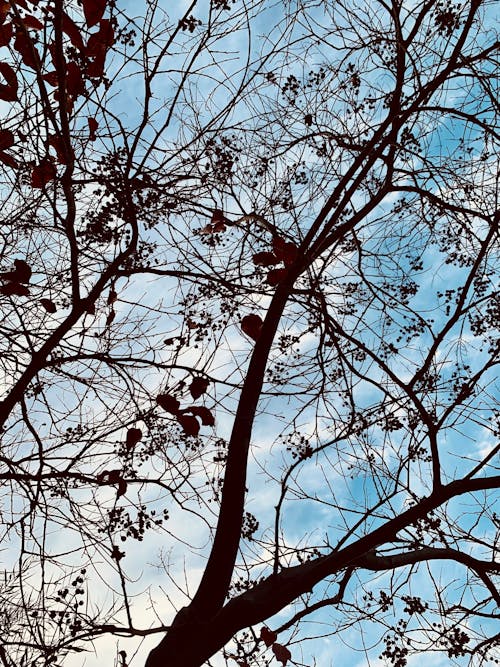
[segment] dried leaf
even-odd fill
[[[185,433],[190,436],[197,436],[200,429],[200,425],[196,417],[180,414],[176,416],[179,423],[182,427]]]
[[[131,428],[127,430],[126,442],[126,446],[128,450],[129,450],[136,446],[142,438],[142,431],[137,428]]]
[[[56,312],[57,310],[56,306],[52,300],[45,298],[43,298],[39,300],[41,304],[47,312],[52,314]]]
[[[282,260],[279,260],[273,252],[264,251],[254,254],[252,259],[254,264],[266,267],[277,264]]]
[[[260,639],[264,642],[267,647],[271,646],[277,639],[277,634],[266,626],[263,626],[260,631]]]
[[[161,394],[156,397],[156,401],[158,405],[168,412],[172,414],[177,415],[179,411],[180,403],[177,399],[169,394]]]
[[[0,150],[3,151],[11,147],[15,142],[13,133],[9,130],[3,129],[0,132]]]
[[[42,78],[50,85],[54,87],[56,87],[58,84],[57,72],[54,70],[43,75]]]
[[[68,161],[66,157],[64,147],[64,143],[62,137],[57,136],[55,135],[51,135],[48,140],[49,145],[53,147],[56,151],[57,159],[60,164],[67,164]]]
[[[206,392],[209,385],[209,380],[202,377],[197,377],[192,380],[189,389],[191,394],[194,400],[198,399],[202,395]]]
[[[203,425],[210,426],[214,426],[215,422],[213,415],[211,411],[205,407],[201,406],[191,406],[182,412],[189,412],[194,415],[200,418]]]
[[[276,657],[276,659],[284,665],[286,665],[287,661],[291,659],[291,654],[288,648],[278,643],[274,643],[272,647],[273,652]]]
[[[282,237],[276,236],[273,239],[273,249],[274,253],[278,258],[279,260],[284,262],[285,266],[291,266],[298,256],[298,249],[296,245],[292,242],[286,242]]]
[[[91,141],[95,141],[96,139],[96,131],[98,128],[98,123],[96,119],[92,117],[88,117],[87,119],[89,130],[89,140]]]
[[[18,296],[29,296],[29,290],[26,286],[19,283],[10,282],[0,287],[0,292],[7,296],[17,295]]]
[[[101,19],[103,15],[106,8],[106,0],[83,0],[83,6],[84,14],[87,25],[89,28],[97,24]]]
[[[85,47],[80,31],[78,27],[70,17],[64,12],[62,14],[62,30],[69,38],[74,47],[80,51],[84,53]]]
[[[241,321],[241,328],[243,332],[255,341],[259,338],[263,323],[263,321],[259,315],[251,314],[244,317]]]
[[[43,24],[40,20],[35,17],[31,15],[25,15],[21,19],[27,29],[42,30],[43,28]]]
[[[0,26],[0,46],[4,46],[8,45],[12,37],[13,33],[13,26],[11,22],[3,24],[5,25]]]
[[[55,179],[57,173],[56,168],[50,159],[51,158],[45,158],[41,163],[33,168],[31,176],[31,185],[35,188],[43,188],[46,184]]]
[[[6,84],[0,84],[0,99],[6,101],[17,101],[17,96],[18,84],[16,74],[10,65],[4,62],[0,62],[0,73],[6,81]]]
[[[76,97],[81,94],[85,92],[85,86],[84,82],[79,66],[74,62],[69,62],[67,66],[66,83],[66,90],[69,95]]]
[[[29,283],[32,274],[32,270],[29,264],[24,260],[18,259],[14,259],[14,265],[15,269],[7,272],[0,273],[0,278],[3,280],[7,280],[20,283]]]
[[[14,48],[21,55],[23,63],[28,67],[36,70],[39,60],[39,53],[27,35],[19,29],[16,33],[16,37],[14,43]]]

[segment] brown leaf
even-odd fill
[[[200,418],[203,425],[214,426],[215,422],[213,415],[211,411],[205,407],[201,406],[191,406],[186,409],[182,412],[189,412],[194,415]]]
[[[40,20],[35,17],[31,15],[25,15],[21,19],[27,29],[42,30],[43,28],[43,24]]]
[[[48,141],[49,145],[55,149],[57,155],[57,159],[60,164],[67,164],[68,161],[66,157],[64,147],[64,143],[62,137],[55,135],[50,135]]]
[[[196,417],[180,414],[176,416],[179,423],[182,427],[185,433],[190,436],[197,436],[200,429],[200,425]]]
[[[101,19],[103,15],[106,8],[106,0],[83,0],[83,6],[84,14],[87,25],[89,28],[97,24]]]
[[[260,631],[260,639],[264,642],[267,647],[271,646],[277,639],[277,634],[266,626],[263,626]]]
[[[28,67],[36,70],[39,59],[38,51],[26,34],[19,29],[16,33],[16,37],[14,43],[14,49],[21,55],[23,63]]]
[[[254,264],[267,267],[267,266],[271,266],[279,263],[280,261],[273,252],[264,251],[254,254],[252,259]]]
[[[241,321],[241,328],[243,332],[255,341],[259,338],[263,323],[263,321],[259,315],[251,314],[244,317]]]
[[[31,185],[35,188],[43,188],[46,184],[55,179],[57,173],[56,168],[50,159],[51,158],[44,158],[41,163],[33,168],[31,176]]]
[[[18,259],[14,259],[14,265],[15,269],[7,272],[0,273],[0,278],[3,280],[7,280],[20,283],[29,283],[32,274],[32,270],[29,264],[24,260]]]
[[[285,266],[290,266],[297,259],[298,253],[298,249],[296,245],[292,242],[286,242],[282,237],[276,236],[273,239],[273,250],[275,254],[279,259],[279,260],[284,262]]]
[[[9,282],[0,287],[0,292],[7,296],[17,295],[18,296],[29,296],[29,290],[26,286],[19,283],[13,282]]]
[[[58,310],[57,309],[55,305],[54,302],[49,299],[45,298],[39,299],[41,304],[48,313],[54,313]]]
[[[74,47],[83,52],[85,49],[84,43],[79,29],[72,19],[64,12],[62,14],[62,30],[69,38]]]
[[[291,654],[288,648],[278,643],[273,643],[272,650],[276,657],[276,659],[284,665],[286,665],[287,661],[291,659]]]
[[[3,128],[0,132],[0,150],[3,151],[11,147],[15,142],[13,133],[9,130]]]
[[[177,415],[179,411],[180,403],[177,399],[169,394],[161,394],[156,397],[156,401],[158,405],[168,412],[172,414]]]
[[[194,400],[198,399],[202,395],[206,392],[209,385],[209,380],[202,377],[195,377],[192,381],[189,388],[191,394]]]
[[[7,101],[17,101],[17,94],[18,84],[16,74],[10,65],[4,62],[0,62],[0,73],[7,82],[7,84],[0,84],[0,99]]]
[[[84,92],[85,92],[85,86],[79,66],[74,62],[69,62],[67,66],[66,83],[66,89],[68,94],[74,97],[76,97]]]
[[[44,80],[50,85],[54,87],[56,87],[58,84],[57,72],[54,70],[43,75],[42,78]]]
[[[96,131],[98,128],[98,123],[96,119],[92,117],[88,117],[87,119],[89,130],[89,137],[90,141],[95,141],[96,139]]]
[[[128,450],[136,446],[138,442],[142,439],[142,431],[137,428],[131,428],[127,430],[126,442],[126,446]]]
[[[13,26],[11,22],[3,24],[5,25],[0,26],[0,46],[4,46],[8,45],[12,37],[13,33]]]

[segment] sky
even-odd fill
[[[298,377],[287,380],[280,395],[265,398],[254,428],[252,454],[248,472],[248,510],[258,519],[260,544],[245,540],[242,548],[249,562],[268,555],[273,535],[274,509],[280,498],[280,480],[294,459],[280,436],[287,436],[292,414],[295,428],[316,447],[339,435],[337,420],[346,414],[340,397],[334,397],[328,405],[305,400],[314,395],[314,386],[303,401],[296,393],[299,379],[314,376],[313,353],[318,342],[317,334],[302,335],[305,327],[304,307],[298,306],[282,334],[300,334],[300,342],[288,348],[288,364],[295,364]],[[296,69],[282,69],[278,58],[270,59],[266,69],[282,77],[291,72],[299,78],[306,77],[305,65],[315,71],[352,33],[325,36],[326,15],[321,4],[310,9],[308,28],[317,33],[317,42],[306,54],[301,36],[306,27],[295,22],[286,35],[281,35],[282,14],[293,9],[294,3],[268,2],[254,20],[255,30],[249,35],[242,24],[238,31],[229,19],[216,53],[200,55],[201,74],[192,78],[160,143],[168,154],[176,137],[190,138],[217,110],[223,119],[228,96],[242,84],[245,61],[253,62],[264,49],[291,36],[296,40],[289,52],[304,55],[303,61],[295,61]],[[390,436],[373,427],[365,444],[342,439],[338,448],[322,450],[296,467],[289,481],[279,539],[290,547],[312,544],[323,550],[338,539],[349,513],[338,510],[345,504],[371,505],[377,493],[377,480],[355,455],[357,445],[371,448],[381,471],[390,470],[395,454],[403,445],[397,432]],[[161,530],[147,533],[143,542],[128,541],[124,563],[131,577],[129,588],[138,625],[145,629],[159,617],[166,624],[172,619],[172,609],[182,606],[196,589],[209,546],[204,518],[212,511],[209,503],[196,508],[196,498],[185,497],[190,513],[180,511],[167,493],[145,490],[143,499],[160,510],[166,507],[170,517]],[[379,626],[365,622],[361,630],[351,608],[340,611],[323,610],[308,618],[300,634],[283,633],[278,639],[292,651],[292,664],[309,666],[382,667]],[[135,333],[135,346],[141,346],[141,330],[153,330],[157,345],[186,326],[175,281],[160,282],[166,312],[156,312],[160,286],[152,276],[151,281],[122,281],[116,310],[122,333]],[[175,249],[160,257],[161,267],[178,260],[177,248],[206,251],[198,237],[191,238],[188,226],[203,227],[213,206],[222,206],[233,219],[254,204],[251,182],[241,186],[237,197],[214,191],[199,202],[199,221],[186,215],[175,229],[156,228],[150,238],[161,237]],[[211,340],[208,353],[189,345],[174,361],[180,366],[198,364],[225,382],[235,384],[252,348],[252,342],[243,336],[235,318],[220,346]],[[435,309],[440,317],[436,293],[457,285],[464,272],[445,263],[443,254],[431,244],[422,254],[424,269],[413,272],[419,289],[409,302],[419,313]],[[93,667],[117,664],[117,651],[126,649],[128,665],[140,667],[160,636],[131,640],[106,636],[94,642],[95,649],[64,658],[64,667]],[[120,600],[120,581],[111,567],[105,548],[85,550],[85,606],[110,608]],[[471,465],[469,460],[494,445],[482,418],[475,424],[469,420],[449,434],[450,443],[443,443],[443,465],[450,477]],[[295,153],[319,187],[319,196],[310,203],[307,188],[296,182],[298,219],[286,210],[276,214],[276,223],[289,233],[300,233],[314,218],[329,182],[321,177],[325,163],[310,148]],[[397,238],[398,224],[410,235],[409,223],[400,219],[390,228],[390,212],[402,195],[398,194],[383,202],[359,233],[365,247],[376,255],[381,249],[381,232],[389,230],[396,246],[385,248],[384,260],[390,268],[391,254],[406,242]],[[121,72],[115,59],[115,82],[124,77],[110,105],[128,128],[137,125],[142,88],[133,74],[133,63]],[[147,139],[166,119],[166,100],[171,97],[191,51],[184,50],[173,55],[159,78],[153,101],[158,113],[145,134]],[[207,451],[215,448],[215,439],[229,437],[238,392],[222,382],[205,401],[216,413],[216,428],[211,436],[206,429]],[[429,125],[417,128],[425,137],[428,152],[443,156],[454,147],[462,125],[428,120]],[[313,106],[318,123],[330,120],[336,109],[323,108],[321,99],[310,96],[303,104],[300,98],[284,120],[291,137],[303,131],[303,113]],[[183,376],[182,370],[165,368],[159,373],[146,368],[138,376],[143,397],[163,391]],[[126,407],[118,388],[111,405],[90,394],[86,403],[87,418],[114,412],[126,421],[133,418],[134,407]],[[409,373],[429,342],[429,334],[424,331],[410,342],[402,356],[390,361],[399,377]],[[373,341],[371,330],[381,322],[375,294],[364,312],[344,315],[347,325],[356,321],[364,341]],[[353,391],[359,406],[368,408],[380,401],[380,391],[369,382],[381,374],[366,360],[366,378],[361,378]],[[345,250],[330,258],[325,274],[342,286],[352,273],[354,252]],[[222,250],[214,249],[210,261],[228,271],[237,259],[242,236],[234,229]],[[377,595],[389,585],[390,575],[377,573],[349,585],[351,599],[364,595],[363,584]],[[261,133],[255,140],[263,153],[273,136],[270,106],[265,99],[257,105]],[[463,357],[479,365],[483,354],[466,345],[471,332],[457,329],[449,332],[450,349],[464,348]],[[251,111],[252,80],[249,76],[243,93],[245,102],[227,116],[226,123],[243,127]],[[50,543],[55,552],[76,549],[78,538],[54,528]],[[164,475],[171,483],[176,477],[159,455],[142,466],[144,473]],[[459,581],[464,577],[460,567],[447,563],[431,568],[436,579]],[[206,481],[196,450],[188,458],[192,467],[190,480],[195,489]],[[241,308],[241,314],[267,309],[268,296],[249,296]],[[48,396],[62,411],[79,396],[65,396],[56,386]],[[359,19],[371,23],[374,4],[360,2],[352,6]],[[115,496],[112,487],[102,487],[97,498],[99,509],[107,508]],[[423,596],[430,588],[425,571],[412,582],[412,590]],[[450,657],[431,653],[424,659],[434,667],[450,664]],[[168,345],[153,351],[167,365],[174,355]],[[292,615],[289,607],[267,623],[276,628]],[[375,70],[365,79],[385,89],[388,81]],[[175,3],[167,8],[174,22],[188,3]],[[286,176],[284,159],[273,168],[277,183]],[[125,436],[125,428],[109,435],[103,449]],[[419,483],[415,465],[411,489],[425,494],[425,483]],[[331,299],[341,307],[347,296],[332,289]],[[454,104],[462,93],[459,86],[446,92]],[[343,632],[329,636],[329,627],[346,622]],[[361,207],[367,195],[359,193],[353,197],[353,206]],[[172,455],[177,470],[184,470],[181,456]],[[208,7],[202,4],[195,14],[204,20]],[[82,507],[89,496],[83,491],[75,498]],[[480,175],[481,141],[475,143]],[[423,167],[417,156],[410,165],[416,171]],[[384,112],[379,105],[372,111],[375,119]],[[76,570],[83,565],[77,552],[74,564]],[[394,507],[403,508],[405,499],[398,497]],[[418,639],[419,619],[411,618]],[[262,199],[270,186],[263,178]],[[135,2],[118,5],[135,11]],[[131,318],[129,303],[139,302]],[[396,584],[404,579],[404,571],[395,575]],[[63,508],[63,502],[54,506],[54,515]],[[343,21],[332,5],[330,14]],[[224,664],[221,659],[213,658],[214,667]],[[317,404],[322,417],[315,419]],[[253,241],[255,250],[266,250]],[[407,662],[412,667],[421,657]],[[367,255],[367,270],[373,268]]]

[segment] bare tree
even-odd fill
[[[156,0],[128,7],[118,0],[22,0],[1,3],[0,28],[2,206],[0,296],[2,541],[5,564],[0,590],[0,662],[5,666],[63,664],[104,636],[119,638],[116,665],[135,664],[126,639],[157,638],[145,667],[292,664],[332,661],[355,631],[354,651],[403,667],[414,652],[443,651],[453,663],[478,665],[494,658],[499,643],[498,542],[498,426],[494,413],[499,311],[496,270],[498,230],[498,101],[495,94],[499,43],[490,21],[494,3],[437,1],[280,2],[215,0],[166,9]],[[319,637],[332,637],[327,657],[319,655]]]

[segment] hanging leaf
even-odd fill
[[[63,164],[67,164],[68,161],[66,157],[64,147],[64,143],[62,137],[54,135],[50,135],[48,141],[49,145],[54,148],[56,152],[57,158],[58,163]]]
[[[241,321],[241,328],[243,332],[255,341],[259,338],[263,323],[263,321],[259,315],[251,314],[244,317]]]
[[[83,53],[85,49],[85,47],[80,31],[78,27],[70,17],[64,12],[62,14],[62,30],[69,38],[74,47]]]
[[[7,296],[17,295],[18,296],[29,296],[29,290],[26,286],[19,283],[10,282],[0,287],[0,292]]]
[[[55,179],[57,171],[50,158],[44,158],[41,163],[33,168],[31,176],[31,185],[35,188],[43,188],[46,184]]]
[[[105,11],[106,7],[106,0],[83,0],[83,7],[85,19],[88,27],[92,27],[98,23],[101,19]]]
[[[276,632],[270,630],[267,626],[263,626],[260,631],[260,639],[264,642],[267,647],[271,646],[276,640],[277,636]]]
[[[26,15],[22,17],[22,21],[27,29],[42,30],[43,28],[43,23],[39,22],[41,21],[35,17],[31,15]]]
[[[11,147],[15,142],[13,133],[9,130],[3,129],[0,132],[0,151],[3,151]]]
[[[156,397],[156,401],[158,405],[168,412],[175,415],[179,413],[180,402],[174,397],[169,394],[161,394]]]
[[[14,143],[14,137],[13,133],[9,130],[0,130],[0,161],[9,166],[16,168],[18,167],[18,163],[12,156],[5,152],[5,150],[11,147]]]
[[[212,233],[216,233],[225,231],[226,227],[227,218],[224,216],[223,212],[219,209],[215,209],[212,214],[211,222],[212,228]]]
[[[19,29],[16,33],[16,37],[14,43],[14,49],[21,55],[23,63],[28,67],[36,70],[39,61],[38,52],[34,45],[24,32]]]
[[[6,0],[1,0],[0,3],[0,23],[3,23],[8,13],[11,8],[10,2]]]
[[[267,283],[272,286],[276,286],[286,278],[288,274],[288,269],[284,268],[280,268],[278,269],[274,269],[268,272],[266,279]]]
[[[9,271],[0,273],[0,279],[5,280],[21,283],[28,283],[32,275],[32,270],[29,264],[25,260],[19,259],[15,259],[13,263],[14,263],[14,270]]]
[[[179,423],[182,427],[185,433],[190,436],[197,436],[200,429],[200,425],[196,417],[180,414],[176,416]]]
[[[55,70],[42,75],[42,79],[49,83],[50,86],[56,87],[58,84],[57,72]]]
[[[266,267],[277,264],[282,260],[279,260],[273,252],[264,251],[254,254],[252,259],[254,264]]]
[[[88,116],[87,120],[89,129],[89,137],[90,141],[95,141],[96,139],[96,131],[98,128],[98,123],[96,119]]]
[[[126,441],[126,446],[128,450],[129,450],[136,446],[142,438],[142,431],[137,428],[131,428],[127,430]]]
[[[77,63],[70,61],[67,66],[66,83],[66,89],[68,94],[75,97],[85,92],[85,86],[83,78],[81,73],[80,68]]]
[[[192,380],[189,389],[191,394],[194,400],[198,399],[202,395],[206,392],[209,385],[209,380],[202,377],[197,377]]]
[[[86,48],[86,55],[90,58],[94,58],[103,54],[114,44],[114,30],[111,21],[107,19],[101,20],[98,32],[92,34],[89,38]]]
[[[0,46],[7,46],[12,38],[13,32],[13,26],[11,22],[3,24],[5,25],[0,26]]]
[[[191,406],[182,412],[189,412],[194,415],[200,418],[203,425],[210,426],[214,426],[215,422],[213,415],[211,411],[205,407],[201,406]]]
[[[273,652],[276,657],[276,659],[284,665],[286,665],[287,661],[291,659],[291,654],[288,648],[278,643],[274,643],[272,647]]]
[[[282,237],[276,236],[273,239],[273,249],[274,253],[279,259],[279,260],[284,262],[285,266],[290,266],[297,259],[298,255],[298,249],[296,245],[292,242],[286,242]]]
[[[17,96],[18,84],[16,74],[10,65],[4,62],[0,62],[0,73],[6,81],[6,84],[0,84],[0,99],[6,101],[17,101]]]
[[[49,299],[45,298],[43,298],[39,300],[41,304],[47,312],[52,314],[56,312],[57,310],[56,306],[55,306],[54,302]]]

